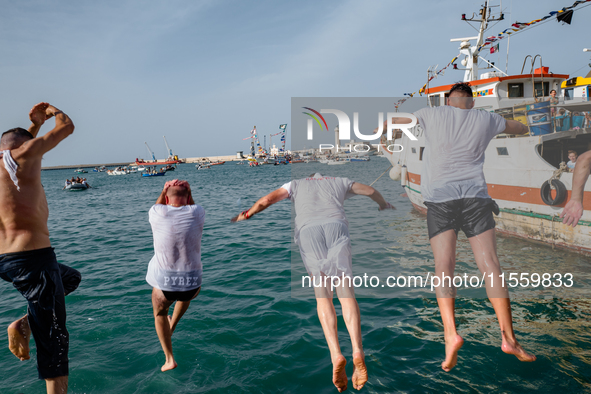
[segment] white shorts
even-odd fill
[[[317,225],[307,226],[301,229],[299,233],[298,242],[302,259],[309,274],[313,276],[347,276],[352,277],[352,258],[350,238],[348,228],[345,224],[339,223],[328,223]]]

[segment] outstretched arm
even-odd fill
[[[522,123],[514,120],[506,120],[506,127],[503,133],[506,134],[520,135],[527,134],[529,131],[528,127]]]
[[[390,209],[395,209],[395,207],[388,203],[378,191],[372,187],[367,185],[356,182],[354,182],[351,188],[351,192],[358,195],[362,195],[370,197],[374,201],[379,205],[379,210]]]
[[[578,157],[573,176],[573,183],[571,197],[560,216],[563,220],[563,223],[567,225],[576,226],[583,213],[583,204],[584,188],[589,176],[591,168],[591,151],[587,151]]]
[[[232,222],[235,222],[248,219],[255,214],[262,211],[275,203],[276,203],[289,197],[289,193],[285,188],[280,188],[276,190],[261,198],[249,209],[243,212],[231,219]]]

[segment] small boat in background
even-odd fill
[[[211,166],[218,165],[222,165],[226,162],[224,161],[218,161],[214,162],[211,162],[210,164]]]
[[[161,170],[161,171],[165,172],[169,171],[173,171],[177,168],[176,167],[171,165],[167,165],[166,167],[162,167]]]
[[[75,183],[67,184],[64,188],[64,190],[73,191],[81,191],[86,190],[90,187],[87,185],[89,184],[73,182]]]
[[[165,172],[144,172],[143,174],[142,172],[142,177],[150,177],[159,176],[163,176],[167,173]]]
[[[81,168],[79,168],[75,170],[75,173],[86,173],[89,172]]]
[[[198,170],[202,170],[209,169],[211,168],[209,163],[201,163],[203,164],[198,164],[195,166],[197,169]]]
[[[117,167],[116,169],[112,170],[107,170],[107,175],[126,175],[130,173],[130,171],[125,167]]]
[[[349,160],[328,160],[327,164],[330,165],[340,165],[349,163]]]

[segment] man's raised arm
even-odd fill
[[[63,112],[52,105],[45,103],[39,103],[31,111],[30,117],[33,123],[29,130],[33,135],[35,137],[42,123],[38,124],[41,117],[41,112],[37,106],[45,106],[45,120],[55,116],[55,127],[43,136],[23,144],[23,148],[29,152],[42,155],[55,147],[64,139],[74,132],[74,125],[70,118]]]
[[[31,110],[29,114],[29,117],[32,123],[28,130],[34,138],[36,138],[41,126],[42,126],[47,118],[46,111],[50,103],[42,102],[35,105]]]

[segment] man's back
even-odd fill
[[[18,165],[16,175],[20,192],[8,173],[3,161],[0,161],[0,208],[0,253],[6,253],[45,248],[50,246],[49,233],[47,225],[48,209],[46,198],[40,177],[41,163],[41,156],[35,155],[30,152],[25,145],[13,150],[8,153]]]
[[[301,228],[306,225],[317,223],[324,223],[334,221],[341,222],[347,224],[343,206],[344,199],[354,195],[349,193],[353,182],[347,178],[323,177],[311,177],[303,179],[291,181],[291,186],[290,195],[294,203],[296,216],[295,223],[297,228]]]
[[[450,106],[432,108],[424,108],[414,113],[425,131],[426,147],[423,156],[424,162],[421,183],[421,191],[426,201],[439,202],[468,197],[488,197],[483,173],[484,153],[492,138],[506,129],[506,121],[498,115],[479,110],[458,108]],[[444,190],[457,189],[450,193]]]
[[[174,207],[170,205],[156,204],[150,209],[149,218],[154,237],[154,247],[155,255],[153,260],[161,269],[181,271],[189,271],[201,269],[201,242],[205,213],[204,209],[199,205],[187,205],[179,207]]]

